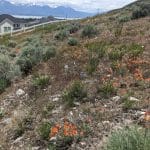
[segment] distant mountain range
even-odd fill
[[[83,18],[88,16],[92,16],[94,14],[78,11],[75,10],[70,7],[58,6],[60,7],[54,8],[53,8],[47,5],[42,6],[38,5],[21,4],[15,4],[11,3],[6,0],[0,0],[0,14],[7,14],[16,15],[33,16],[49,16],[60,17],[67,18],[65,17],[72,18]]]

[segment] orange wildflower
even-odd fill
[[[64,124],[64,135],[67,136],[76,136],[78,134],[77,127],[73,124],[67,121],[65,121]]]
[[[56,136],[59,131],[61,128],[62,127],[58,124],[55,125],[55,126],[51,128],[50,137],[52,137]]]

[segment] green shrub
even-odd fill
[[[69,26],[69,30],[68,28],[70,34],[76,33],[80,28],[80,25],[78,24],[73,24]]]
[[[142,5],[139,9],[134,10],[131,17],[132,19],[136,19],[148,16],[150,16],[150,4],[146,5]]]
[[[20,71],[19,66],[18,66],[13,63],[12,62],[8,56],[1,54],[0,57],[0,93],[3,92],[6,87],[10,84],[12,80],[15,76],[19,76],[20,75]]]
[[[55,39],[60,40],[64,40],[66,37],[67,39],[68,33],[66,30],[63,30],[61,31],[55,35]]]
[[[150,148],[150,132],[145,132],[144,130],[146,129],[137,128],[139,127],[133,127],[133,126],[129,128],[125,128],[117,131],[113,133],[112,134],[109,138],[106,148],[106,150],[149,150]]]
[[[49,76],[45,75],[41,75],[34,77],[32,82],[33,86],[37,87],[38,88],[43,88],[47,86],[49,84],[50,80]]]
[[[21,72],[25,75],[26,75],[31,72],[33,65],[33,64],[30,59],[31,58],[23,57],[24,58],[20,57],[17,61],[16,63],[17,63],[18,66],[19,64]]]
[[[83,30],[82,33],[82,37],[88,37],[89,38],[95,36],[97,34],[97,30],[95,26],[91,25],[86,25]]]
[[[132,19],[128,16],[122,16],[118,18],[119,23],[124,23],[130,21]]]
[[[41,124],[39,128],[39,134],[43,140],[48,140],[49,138],[50,131],[52,126],[49,122],[45,122]]]
[[[46,61],[52,57],[54,57],[56,55],[56,51],[54,47],[45,47],[40,43],[35,42],[33,45],[30,44],[25,47],[22,51],[22,52],[17,61],[17,63],[20,67],[22,72],[23,72],[23,74],[27,75],[31,71],[33,66],[42,61]]]
[[[73,38],[70,38],[68,42],[69,45],[72,46],[76,46],[78,43],[77,39]]]
[[[84,87],[79,81],[75,81],[67,91],[65,91],[62,97],[65,102],[66,102],[67,106],[73,107],[75,104],[73,103],[78,102],[83,102],[84,98],[87,97],[87,93],[84,88]]]
[[[116,90],[111,82],[106,82],[108,83],[104,83],[101,87],[98,87],[98,94],[99,92],[101,96],[105,98],[109,98],[111,96],[115,95],[117,91]]]
[[[47,49],[46,47],[44,51],[43,49],[43,56],[42,57],[43,61],[46,61],[50,59],[51,58],[56,56],[56,51],[54,47],[47,47]]]

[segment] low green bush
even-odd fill
[[[64,40],[66,37],[67,39],[68,33],[66,30],[63,30],[61,31],[55,35],[55,39],[60,40],[62,40],[60,41]]]
[[[70,34],[76,33],[80,28],[80,25],[78,24],[73,23],[75,24],[71,24],[68,28]]]
[[[118,18],[119,23],[124,23],[130,21],[132,19],[128,16],[122,16]]]
[[[83,28],[82,33],[82,37],[86,37],[90,38],[96,35],[98,31],[97,30],[95,26],[93,25],[87,25]]]
[[[54,47],[48,47],[44,49],[43,52],[42,60],[45,61],[49,60],[51,58],[56,56],[56,51]]]
[[[40,43],[35,42],[35,43],[31,45],[32,44],[27,45],[23,50],[22,48],[22,52],[17,60],[17,63],[20,67],[22,72],[26,75],[31,72],[32,69],[34,65],[43,61],[47,61],[49,59],[53,57],[55,57],[56,53],[56,51],[54,47],[46,47],[42,45],[44,44]]]
[[[150,148],[150,132],[145,132],[145,129],[137,127],[131,126],[133,127],[125,128],[124,128],[112,133],[113,134],[109,137],[108,142],[106,148],[106,150],[149,150]]]
[[[68,40],[68,44],[71,46],[76,46],[78,43],[77,39],[73,38],[71,38]]]
[[[6,87],[10,84],[12,80],[15,76],[19,76],[20,75],[20,71],[19,66],[15,65],[10,59],[7,55],[5,55],[1,54],[0,57],[0,93],[4,91]]]
[[[64,92],[62,97],[64,101],[65,101],[67,106],[72,107],[76,105],[73,103],[78,102],[82,102],[85,100],[83,99],[87,97],[87,93],[85,89],[84,88],[83,84],[81,82],[77,81],[75,81],[70,87],[69,89]]]

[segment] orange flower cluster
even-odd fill
[[[64,132],[63,132],[65,136],[76,136],[78,134],[77,127],[73,124],[67,121],[65,121],[64,124]]]
[[[49,137],[50,135],[50,139],[51,137],[55,137],[59,132],[62,128],[63,130],[63,131],[64,136],[74,136],[78,135],[78,133],[77,126],[72,123],[71,123],[68,121],[64,121],[64,125],[62,126],[61,126],[58,124],[57,124],[53,127],[51,129]]]
[[[55,125],[55,126],[51,128],[50,137],[52,137],[56,136],[61,128],[62,127],[58,124]]]
[[[132,60],[134,59],[129,59],[130,64],[139,64],[137,65],[144,64],[150,64],[148,61],[140,60],[141,59]]]

